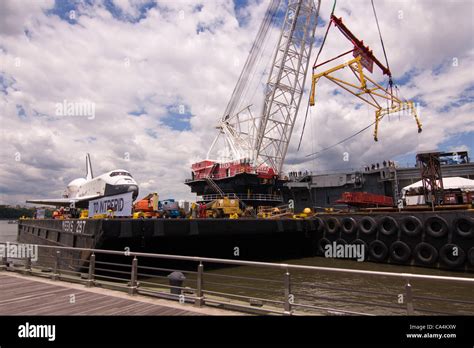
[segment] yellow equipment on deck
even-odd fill
[[[311,208],[305,208],[302,213],[297,214],[293,215],[293,218],[296,219],[305,219],[314,216],[314,213]]]
[[[292,206],[291,207],[289,203],[285,205],[281,205],[276,207],[268,206],[262,206],[258,207],[257,217],[261,218],[270,219],[275,219],[287,217],[292,217],[294,212]]]
[[[88,209],[83,209],[80,214],[80,217],[78,218],[83,219],[87,219],[88,217]]]
[[[240,208],[240,200],[236,198],[223,197],[210,202],[206,204],[206,216],[216,218],[230,217],[235,219],[243,214],[243,212]]]

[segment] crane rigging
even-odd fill
[[[218,133],[211,145],[206,160],[192,164],[192,179],[186,182],[193,191],[203,196],[215,193],[222,197],[225,193],[244,194],[251,203],[255,203],[250,197],[270,203],[279,203],[275,199],[279,186],[282,187],[282,169],[290,141],[299,108],[304,92],[304,87],[313,46],[319,11],[320,0],[288,0],[284,17],[281,22],[281,30],[272,57],[267,82],[264,89],[262,107],[261,111],[255,111],[252,105],[243,103],[245,92],[256,69],[255,65],[264,53],[264,43],[268,38],[272,20],[277,17],[280,1],[272,0],[269,5],[266,14],[226,110],[217,127]],[[218,151],[219,160],[210,159],[216,147]],[[224,141],[224,148],[217,147],[217,142],[222,137]]]
[[[388,61],[376,14],[375,7],[372,0],[372,5],[387,66],[383,65],[375,56],[370,48],[355,36],[343,22],[341,18],[337,18],[332,12],[325,37],[325,39],[332,24],[352,43],[353,48],[319,64],[316,61],[313,67],[313,71],[309,105],[314,107],[315,103],[316,86],[320,79],[324,77],[355,96],[364,102],[375,108],[375,117],[374,140],[378,141],[378,130],[380,121],[387,115],[400,112],[405,110],[415,118],[419,134],[422,130],[422,126],[417,114],[415,106],[413,101],[403,100],[393,93],[393,87],[392,74],[388,65]],[[364,69],[373,74],[374,64],[380,69],[383,75],[387,75],[389,83],[387,89],[382,86],[364,72]],[[350,53],[354,54],[352,59],[322,72],[316,73],[315,70]],[[356,79],[354,82],[335,76],[335,73],[344,69],[348,66]],[[384,102],[389,103],[389,106],[383,107]]]
[[[193,191],[202,197],[202,201],[210,201],[216,194],[220,197],[229,196],[241,198],[255,207],[263,201],[268,205],[280,203],[279,193],[287,179],[283,174],[283,166],[303,94],[319,16],[320,0],[271,0],[263,20],[228,104],[217,126],[218,132],[208,151],[206,159],[192,165],[192,178],[186,181]],[[313,68],[310,97],[308,107],[315,105],[316,85],[322,77],[329,79],[376,109],[374,139],[377,140],[379,122],[386,115],[408,109],[412,113],[421,133],[421,126],[413,102],[402,100],[392,93],[392,77],[376,16],[377,25],[385,57],[386,65],[382,64],[373,54],[369,47],[356,37],[334,13],[336,2],[335,0],[329,24]],[[275,46],[264,90],[261,111],[256,111],[254,105],[247,100],[251,82],[259,71],[257,65],[265,55],[265,46],[283,3],[287,4],[278,39]],[[332,25],[336,26],[353,45],[353,49],[320,64],[317,61],[324,45],[329,30]],[[354,54],[352,59],[346,63],[316,74],[316,69],[350,53]],[[375,64],[389,80],[389,86],[385,89],[364,71],[372,72]],[[345,81],[332,74],[348,66],[357,79],[356,83]],[[219,160],[212,159],[217,148]],[[382,105],[383,101],[391,103],[385,109]],[[216,146],[219,140],[223,141],[223,147]],[[372,2],[375,17],[375,8]]]

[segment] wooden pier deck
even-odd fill
[[[83,285],[28,276],[12,273],[0,272],[0,315],[128,315],[161,316],[215,315],[242,315],[238,313],[214,308],[197,308],[190,304],[180,304],[174,301],[152,298],[139,295],[131,296],[119,291],[100,288],[85,288]]]

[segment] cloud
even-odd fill
[[[73,2],[33,1],[21,2],[9,0],[0,2],[0,94],[1,126],[0,203],[22,203],[27,198],[59,196],[70,180],[85,175],[84,153],[91,152],[95,175],[118,167],[130,170],[141,186],[143,195],[150,191],[159,192],[161,197],[194,198],[183,181],[189,177],[191,163],[203,159],[215,135],[215,125],[224,111],[268,4],[264,1],[253,1],[237,6],[231,1],[171,1],[155,3],[150,1],[83,1]],[[434,148],[461,133],[473,134],[474,130],[472,119],[473,43],[472,5],[470,1],[443,2],[421,0],[417,1],[376,1],[380,24],[395,79],[404,82],[399,88],[406,97],[412,97],[422,102],[421,113],[424,131],[418,136],[413,119],[407,117],[384,119],[378,144],[373,142],[370,130],[352,140],[323,153],[315,160],[307,162],[305,155],[320,150],[372,123],[374,112],[363,105],[356,108],[356,102],[343,93],[335,94],[333,86],[326,82],[318,87],[317,104],[311,111],[301,149],[297,152],[307,97],[303,100],[288,153],[286,169],[333,170],[340,168],[356,167],[429,147]],[[340,1],[336,10],[352,31],[365,40],[379,57],[383,57],[370,3],[366,1]],[[65,101],[75,103],[92,102],[95,108],[95,118],[56,115],[55,106]],[[321,60],[340,53],[351,45],[333,28],[328,38]],[[321,9],[322,19],[327,21],[332,3],[323,2]],[[76,12],[73,20],[68,17],[71,7]],[[319,27],[316,34],[321,38],[325,28]],[[349,155],[349,162],[342,160],[346,151]],[[185,114],[178,112],[182,104]],[[459,144],[473,148],[472,144]]]

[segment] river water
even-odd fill
[[[0,220],[0,242],[12,242],[16,241],[17,235],[17,229],[18,225],[16,224],[8,224],[8,220]]]
[[[381,277],[341,274],[324,272],[292,271],[291,276],[292,288],[291,292],[294,297],[294,303],[308,304],[366,313],[381,314],[404,314],[406,307],[399,296],[404,290],[404,280],[387,277]],[[283,297],[283,270],[272,270],[256,267],[240,266],[205,270],[205,289],[209,290],[281,301]],[[409,273],[446,276],[474,278],[474,273],[464,273],[409,266],[405,266],[319,257],[278,260],[278,262],[283,263],[336,268],[342,268],[389,272]],[[451,282],[412,280],[413,294],[419,296],[474,301],[474,287]],[[460,314],[474,313],[474,304],[446,303],[431,299],[415,299],[415,308],[422,308],[435,311],[448,312],[456,312]],[[5,221],[0,221],[0,242],[16,242],[17,224],[9,224]],[[379,307],[369,304],[354,303],[354,301],[384,304],[391,307]],[[190,287],[192,283],[193,274],[187,274]]]

